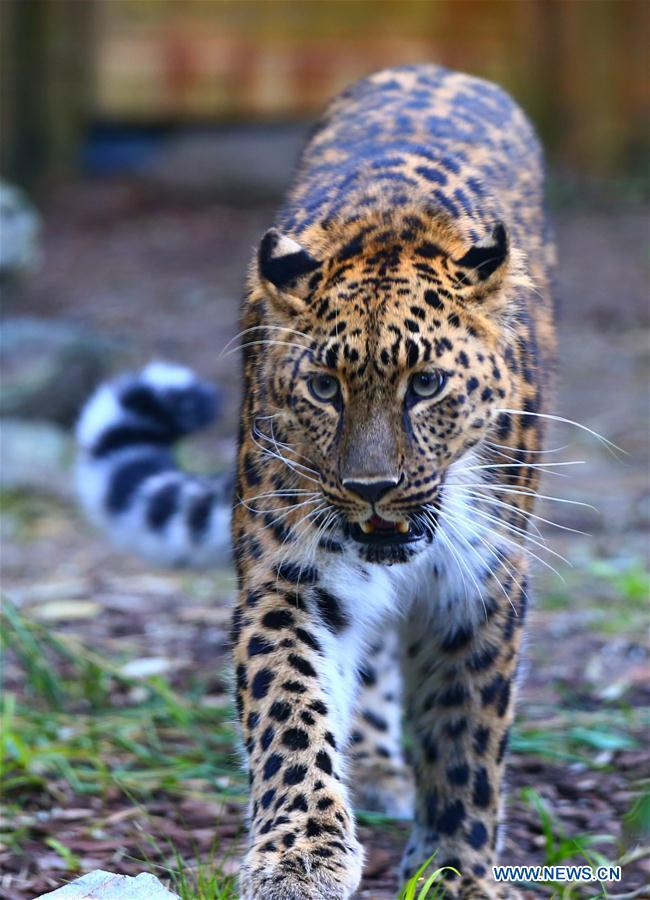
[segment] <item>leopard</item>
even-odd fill
[[[248,842],[238,882],[242,900],[346,900],[357,890],[365,861],[353,812],[359,807],[413,820],[400,875],[409,879],[431,856],[445,872],[444,896],[475,900],[519,896],[515,887],[497,884],[491,875],[502,839],[503,782],[535,548],[535,511],[555,353],[553,278],[555,251],[545,209],[543,155],[533,127],[516,102],[496,84],[433,64],[387,68],[356,83],[332,101],[305,144],[285,201],[252,254],[241,311],[240,346],[243,386],[235,475],[198,476],[179,469],[172,450],[175,442],[207,424],[215,414],[215,390],[185,367],[160,361],[101,386],[87,404],[77,426],[79,495],[92,518],[123,546],[164,564],[212,566],[232,556],[238,582],[231,634],[235,702],[250,785]]]

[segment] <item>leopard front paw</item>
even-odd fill
[[[292,843],[288,833],[269,840],[251,850],[244,861],[240,875],[239,884],[241,900],[349,900],[360,882],[363,860],[362,850],[356,839],[343,841],[325,838],[317,843],[305,841]]]

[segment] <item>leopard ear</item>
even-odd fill
[[[502,279],[506,271],[509,254],[509,242],[505,226],[499,221],[494,227],[489,235],[473,245],[461,258],[453,260],[453,265],[459,270],[455,273],[461,283],[468,286],[473,285],[480,288],[489,289],[498,284]]]
[[[273,227],[263,236],[258,253],[258,264],[260,277],[271,289],[271,294],[277,299],[284,298],[291,306],[295,306],[291,299],[303,300],[311,290],[314,274],[321,264],[294,240]]]

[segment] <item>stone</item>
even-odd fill
[[[40,227],[39,217],[24,193],[18,188],[0,178],[0,233],[3,237],[0,241],[0,293],[2,294],[24,275],[37,267],[40,261],[39,235]]]
[[[83,403],[96,385],[106,376],[117,351],[115,344],[88,330],[70,322],[29,317],[12,317],[3,321],[0,354],[0,376],[3,387],[0,396],[0,416],[45,419],[69,426],[73,424]]]
[[[171,892],[153,875],[146,873],[133,877],[113,874],[102,870],[95,870],[56,890],[40,896],[35,900],[180,900],[177,894]]]
[[[72,496],[73,488],[70,468],[74,451],[72,437],[62,428],[49,422],[2,419],[0,423],[0,473],[3,490],[30,490],[53,495],[61,499],[68,499]]]

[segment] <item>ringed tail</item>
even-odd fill
[[[152,362],[138,373],[119,377],[100,386],[83,407],[76,429],[77,446],[76,485],[81,503],[89,518],[110,537],[116,546],[163,565],[204,567],[224,564],[230,557],[230,524],[233,481],[231,474],[208,476],[190,474],[181,470],[175,460],[173,449],[176,442],[211,423],[218,414],[218,395],[214,387],[200,380],[188,368],[161,362]]]

